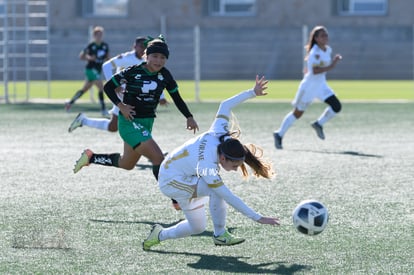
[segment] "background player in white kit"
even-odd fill
[[[221,103],[213,123],[208,131],[188,141],[169,154],[161,164],[158,181],[161,192],[168,197],[176,200],[183,211],[186,219],[171,227],[164,228],[160,225],[154,225],[148,237],[143,243],[143,250],[149,250],[152,246],[168,239],[181,238],[196,234],[202,233],[206,227],[205,203],[209,200],[209,206],[214,228],[213,242],[217,245],[233,245],[241,243],[245,240],[232,235],[226,229],[227,203],[246,216],[259,223],[275,225],[279,224],[279,218],[262,216],[249,207],[238,197],[231,192],[224,184],[219,174],[220,166],[227,171],[236,171],[240,166],[243,176],[247,177],[248,173],[245,163],[252,168],[254,175],[258,177],[271,178],[274,174],[270,163],[266,163],[261,159],[262,151],[253,144],[244,145],[229,132],[229,122],[232,108],[252,97],[266,95],[265,91],[268,81],[263,78],[256,77],[256,83],[254,88],[240,93],[226,100]]]
[[[325,137],[323,130],[323,125],[337,114],[341,109],[341,104],[331,88],[327,84],[326,77],[326,73],[335,67],[338,61],[342,59],[341,55],[337,54],[332,58],[332,50],[328,43],[328,30],[323,26],[315,26],[311,32],[308,43],[305,47],[307,52],[307,64],[304,77],[300,84],[295,97],[292,103],[294,110],[288,113],[283,120],[279,129],[274,132],[275,147],[282,150],[282,138],[295,121],[301,117],[306,109],[313,101],[316,98],[324,102],[329,105],[324,111],[317,121],[313,122],[311,125],[315,130],[319,138],[323,140]]]
[[[118,55],[105,62],[102,66],[102,70],[106,80],[110,80],[114,72],[117,73],[126,68],[133,65],[138,65],[145,61],[145,54],[146,44],[147,38],[143,37],[136,37],[132,50]],[[68,132],[72,132],[79,127],[86,126],[111,132],[116,132],[118,129],[118,122],[119,108],[114,105],[110,111],[111,117],[109,120],[104,118],[89,118],[84,114],[80,112],[68,128]],[[164,93],[160,96],[160,105],[165,105],[168,103],[165,98]],[[120,91],[120,96],[123,93]]]

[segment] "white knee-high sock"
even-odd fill
[[[321,126],[323,125],[335,116],[336,114],[329,105],[324,111],[320,117],[319,117],[317,121]]]
[[[218,196],[213,192],[211,192],[210,197],[210,212],[213,223],[214,231],[214,235],[217,236],[221,235],[225,232],[226,228],[225,229],[226,224],[227,212],[227,204],[222,198]]]
[[[102,130],[107,131],[109,126],[110,120],[103,118],[91,118],[85,117],[82,122],[82,125],[88,126],[89,127],[98,129]]]
[[[187,210],[183,211],[185,215],[186,219],[173,226],[166,228],[161,231],[159,236],[159,240],[162,241],[169,239],[181,238],[196,234],[202,233],[206,227],[206,219],[205,206],[197,209],[191,210]]]
[[[275,132],[278,132],[279,136],[283,137],[284,135],[287,131],[293,124],[297,119],[296,118],[293,114],[293,112],[289,112],[284,118],[279,129]]]

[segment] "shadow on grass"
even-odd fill
[[[294,274],[298,272],[310,271],[311,267],[306,265],[294,264],[288,264],[284,262],[272,262],[256,264],[250,264],[242,260],[250,257],[240,257],[217,255],[202,254],[198,253],[154,250],[151,250],[147,253],[153,253],[190,256],[196,256],[200,258],[196,263],[188,263],[187,266],[199,270],[204,270],[220,272],[242,273],[257,274]]]
[[[368,154],[362,152],[352,151],[324,151],[312,150],[296,149],[298,150],[296,150],[294,149],[289,151],[306,152],[316,153],[325,154],[334,154],[345,155],[349,155],[361,157],[384,158],[383,157],[382,155]]]
[[[175,225],[181,221],[183,220],[181,219],[179,220],[171,223],[165,224],[167,223],[157,223],[150,221],[136,221],[118,220],[100,219],[89,219],[89,221],[94,222],[100,223],[119,224],[145,224],[150,225],[159,224],[164,227],[167,227]]]
[[[28,111],[26,110],[39,111],[62,111],[62,114],[66,112],[64,103],[48,103],[26,102],[21,102],[23,103],[4,104],[5,109],[14,110],[23,110]],[[100,113],[101,109],[100,110],[100,105],[97,101],[97,103],[75,103],[71,108],[69,113],[76,114],[80,112],[95,112]],[[156,111],[158,113],[167,113],[172,109],[167,106],[159,106]],[[110,101],[106,101],[106,106],[108,110],[112,108],[112,104]]]
[[[141,170],[149,169],[152,169],[153,165],[151,164],[143,164],[138,163],[134,166],[138,169]]]
[[[54,250],[69,251],[73,250],[73,248],[67,247],[54,247],[36,246],[29,246],[31,245],[25,246],[13,246],[12,244],[12,248],[16,249],[29,250]]]
[[[148,162],[148,164],[146,164],[138,163],[134,166],[140,170],[151,169],[152,169],[153,166],[151,162],[148,158],[144,157]],[[168,155],[168,152],[165,152],[163,153],[164,157]]]
[[[64,104],[60,104],[38,103],[33,103],[27,102],[29,103],[17,103],[15,104],[3,105],[7,108],[14,110],[22,110],[26,111],[30,110],[33,111],[61,111],[62,113],[66,113],[65,109],[64,108]],[[75,114],[75,115],[79,112],[100,112],[100,106],[98,103],[94,104],[86,104],[83,103],[79,104],[75,104],[71,109],[69,113]],[[107,108],[108,107],[112,106],[109,104],[107,104]]]
[[[99,219],[89,219],[91,222],[115,224],[146,224],[151,226],[155,224],[158,224],[165,228],[176,225],[178,223],[182,221],[183,219],[178,220],[171,223],[158,223],[150,221],[125,221],[119,220]],[[201,233],[196,235],[191,235],[194,236],[206,236],[210,237],[214,235],[212,231],[205,231]],[[235,227],[228,227],[227,230],[231,233],[237,228]]]

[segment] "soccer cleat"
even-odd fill
[[[275,147],[278,149],[283,149],[282,144],[282,137],[276,132],[273,133],[274,137]]]
[[[175,199],[171,199],[173,208],[178,211],[182,209],[181,208],[177,201]]]
[[[143,245],[143,250],[147,251],[150,250],[151,247],[155,245],[160,244],[159,235],[163,228],[162,226],[158,224],[154,224],[152,227],[151,231],[147,238],[144,240]]]
[[[315,130],[317,134],[318,137],[323,140],[325,139],[325,136],[323,130],[323,128],[317,121],[311,124],[311,125]]]
[[[85,149],[81,155],[81,156],[77,161],[75,164],[73,171],[75,173],[76,173],[82,168],[85,166],[87,166],[90,164],[90,160],[93,154],[93,152],[89,149]]]
[[[65,104],[65,108],[66,112],[69,112],[71,108],[72,104],[70,102],[66,102]]]
[[[104,109],[101,111],[102,117],[109,118],[110,116],[109,112],[105,109]]]
[[[226,230],[222,235],[218,236],[213,236],[214,244],[217,246],[227,246],[236,245],[244,242],[246,240],[243,238],[237,237],[231,234]]]
[[[76,129],[76,128],[81,127],[82,127],[83,123],[82,125],[83,120],[85,117],[86,116],[82,113],[79,113],[70,125],[69,129],[68,127],[68,132],[70,133]]]

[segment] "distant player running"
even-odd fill
[[[117,56],[112,58],[104,63],[102,67],[103,72],[106,80],[110,80],[114,72],[117,73],[126,68],[134,65],[138,65],[145,61],[145,56],[146,42],[147,38],[143,37],[137,37],[133,45],[133,50],[123,53]],[[84,113],[79,113],[69,127],[68,132],[73,132],[76,128],[80,127],[85,126],[111,132],[116,132],[118,129],[118,121],[119,109],[115,104],[111,110],[110,109],[111,117],[109,120],[104,118],[91,118],[87,117]],[[167,102],[163,93],[160,98],[160,105],[166,105]],[[119,92],[121,97],[123,91]]]
[[[244,242],[244,238],[234,236],[226,229],[227,209],[227,203],[247,217],[261,224],[279,225],[279,218],[263,216],[249,207],[238,197],[232,193],[224,183],[220,175],[221,168],[226,171],[236,171],[240,168],[244,177],[248,176],[247,164],[252,170],[254,175],[258,177],[269,178],[273,177],[273,170],[270,163],[261,160],[261,150],[253,144],[243,145],[236,137],[232,137],[229,127],[232,109],[250,98],[266,95],[268,81],[257,76],[254,88],[240,93],[223,101],[220,105],[213,123],[208,131],[188,141],[170,153],[162,163],[160,170],[158,183],[160,189],[163,194],[177,201],[183,212],[186,219],[173,226],[165,228],[158,224],[154,225],[149,235],[143,243],[143,249],[147,250],[163,241],[180,238],[202,233],[206,227],[206,216],[205,205],[209,202],[210,212],[214,230],[213,240],[214,244],[226,246],[238,244]]]
[[[311,31],[308,43],[305,47],[308,53],[306,58],[307,64],[304,77],[297,91],[296,96],[292,103],[294,110],[286,115],[282,122],[279,129],[274,132],[275,147],[282,150],[282,139],[287,131],[293,124],[297,120],[301,117],[306,109],[313,101],[316,98],[324,102],[329,105],[318,119],[311,124],[319,138],[323,140],[325,137],[323,130],[323,125],[341,111],[341,104],[331,88],[327,84],[326,77],[326,73],[334,68],[338,61],[342,59],[341,55],[337,54],[332,58],[332,50],[328,43],[328,30],[323,26],[317,26]]]
[[[104,100],[103,81],[101,80],[101,76],[102,66],[105,61],[109,59],[109,47],[107,43],[103,41],[103,35],[104,31],[103,27],[98,26],[94,28],[93,33],[94,40],[90,43],[87,46],[79,55],[80,59],[87,61],[85,72],[86,79],[83,88],[77,91],[70,101],[65,103],[65,108],[68,112],[72,106],[75,102],[78,99],[94,85],[98,88],[98,95],[101,106],[101,112],[103,116],[109,115],[105,105]]]

